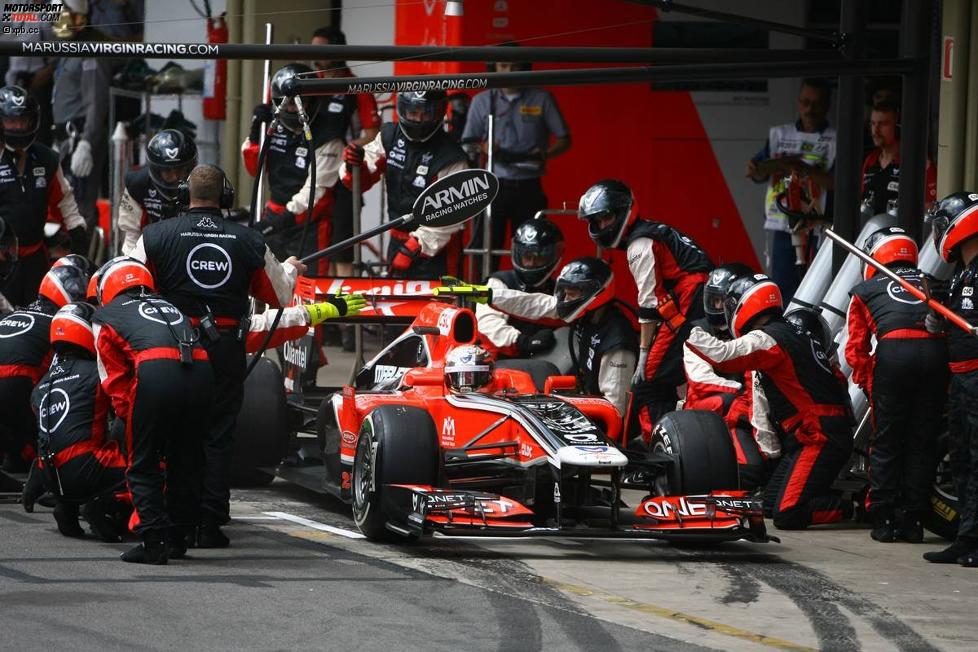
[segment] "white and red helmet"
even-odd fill
[[[724,309],[729,329],[733,337],[739,337],[748,332],[751,323],[757,318],[763,315],[783,313],[783,302],[781,292],[777,284],[764,274],[756,274],[735,279],[728,288],[724,302]]]
[[[918,259],[918,248],[916,243],[913,239],[904,229],[894,226],[879,229],[868,236],[863,247],[864,251],[876,261],[886,266],[896,263],[904,263],[909,266],[916,266]],[[863,263],[863,280],[870,280],[875,274],[877,269],[870,265]]]
[[[932,226],[934,244],[942,259],[947,262],[956,262],[960,256],[959,248],[964,242],[978,235],[978,193],[963,191],[945,197],[928,213],[927,220]]]

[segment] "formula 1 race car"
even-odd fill
[[[444,383],[444,358],[455,347],[479,339],[474,312],[456,302],[433,300],[430,291],[438,282],[304,279],[296,292],[307,301],[338,289],[366,291],[374,306],[356,319],[388,324],[411,317],[410,326],[363,366],[351,384],[324,396],[308,395],[297,405],[298,390],[290,396],[296,431],[316,425],[315,444],[293,432],[288,460],[274,469],[275,474],[350,502],[357,527],[370,539],[404,541],[435,532],[458,535],[631,537],[716,541],[739,540],[768,542],[760,501],[737,489],[737,469],[729,438],[710,435],[726,431],[718,415],[692,411],[670,413],[657,425],[655,454],[625,451],[620,415],[604,398],[577,394],[573,377],[554,375],[556,369],[547,362],[532,360],[498,362],[490,392],[451,393]],[[308,349],[300,347],[284,353],[286,380],[296,390]],[[238,449],[255,450],[248,442],[239,442]],[[626,505],[625,491],[639,499]],[[264,421],[256,406],[253,418]]]

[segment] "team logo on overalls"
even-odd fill
[[[214,289],[220,287],[226,283],[232,274],[232,263],[229,255],[224,249],[213,243],[203,243],[194,247],[189,253],[186,263],[186,270],[192,281],[200,287],[206,289]]]
[[[69,397],[64,390],[58,388],[52,390],[44,395],[39,406],[39,427],[43,432],[48,433],[55,431],[59,427],[66,417],[69,411],[70,405]],[[53,426],[50,422],[54,420]]]
[[[8,338],[17,336],[27,332],[35,325],[35,320],[32,315],[20,313],[14,313],[0,320],[0,338]]]

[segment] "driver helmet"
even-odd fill
[[[490,353],[482,346],[472,344],[459,346],[450,351],[446,357],[444,371],[446,384],[452,392],[462,394],[474,392],[487,387],[492,384],[494,377],[494,364]]]

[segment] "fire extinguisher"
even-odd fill
[[[219,59],[206,61],[203,106],[203,114],[206,119],[215,120],[226,120],[227,59]],[[225,19],[226,13],[222,13],[218,18],[207,17],[207,36],[209,44],[220,44],[228,42],[229,34],[227,24]]]

